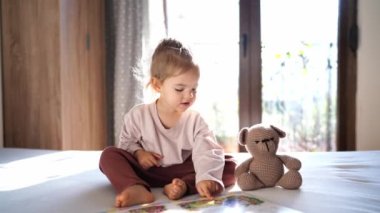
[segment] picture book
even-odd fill
[[[155,203],[144,205],[140,205],[128,208],[110,209],[107,213],[149,213],[172,212],[203,212],[207,213],[232,212],[236,213],[243,212],[300,212],[293,209],[278,205],[273,203],[256,197],[251,194],[244,192],[234,192],[232,193],[228,193],[224,195],[218,196],[211,200],[204,198],[199,198],[199,196],[188,199],[176,201],[171,201],[159,203]]]

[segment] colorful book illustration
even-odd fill
[[[113,209],[106,212],[110,213],[112,212],[117,213],[149,213],[172,212],[203,212],[207,213],[232,212],[236,213],[243,212],[300,212],[293,209],[278,205],[258,198],[248,193],[242,192],[236,192],[234,193],[227,193],[226,195],[218,196],[211,200],[203,198],[197,198],[189,200],[175,201],[164,203],[143,205],[127,208],[117,209]]]
[[[218,206],[224,208],[233,208],[235,209],[236,207],[243,208],[249,207],[251,205],[258,205],[264,202],[254,197],[249,197],[245,195],[229,195],[227,196],[218,197],[212,200],[207,200],[201,199],[192,201],[184,202],[177,204],[181,207],[186,210],[193,211],[197,211],[208,208],[209,207],[213,207]]]
[[[154,205],[156,206],[151,206],[145,207],[134,209],[127,211],[130,213],[158,213],[168,211],[168,209],[163,205]]]

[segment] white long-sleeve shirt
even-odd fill
[[[118,146],[133,154],[137,150],[142,148],[147,151],[155,152],[163,156],[161,163],[162,167],[183,163],[191,154],[196,174],[196,183],[202,180],[215,180],[223,186],[221,179],[224,167],[224,153],[223,149],[217,142],[213,133],[208,127],[207,123],[203,119],[200,114],[194,111],[188,110],[183,113],[175,126],[167,130],[162,124],[159,118],[156,106],[156,102],[149,104],[141,104],[134,107],[125,115]]]

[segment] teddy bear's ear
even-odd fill
[[[248,132],[248,128],[246,127],[242,129],[241,129],[239,133],[239,144],[243,146],[246,145],[247,136]]]
[[[271,128],[276,131],[280,138],[284,138],[286,135],[286,133],[282,130],[272,125],[270,125]]]

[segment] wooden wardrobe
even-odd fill
[[[104,148],[106,144],[106,108],[105,71],[104,0],[1,0],[2,80],[3,91],[4,147],[13,147],[67,150],[71,149],[80,150],[98,150]]]

